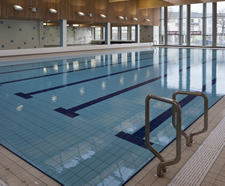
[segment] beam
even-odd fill
[[[176,5],[182,5],[191,4],[200,3],[204,3],[205,0],[170,0],[170,2]]]
[[[109,0],[109,3],[117,2],[126,1],[130,1],[128,0]]]
[[[174,5],[174,4],[167,1],[157,0],[139,0],[139,9],[155,8],[162,7],[170,6]]]

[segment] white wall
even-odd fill
[[[13,20],[5,20],[7,19],[1,20],[0,18],[0,50],[13,49],[19,49],[34,48],[38,48],[43,47],[42,44],[41,40],[43,39],[42,36],[43,34],[41,30],[40,25],[42,25],[42,22],[38,21],[33,21]]]
[[[91,28],[89,27],[67,27],[67,44],[90,44],[92,39]],[[60,27],[58,26],[44,26],[44,34],[43,32],[44,40],[44,45],[60,45]]]
[[[140,26],[140,40],[141,44],[143,42],[152,42],[154,40],[153,37],[153,26]]]

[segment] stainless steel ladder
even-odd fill
[[[181,134],[185,137],[187,146],[191,146],[191,143],[193,143],[193,136],[199,134],[206,132],[208,128],[208,100],[207,96],[203,93],[199,92],[176,91],[175,91],[173,94],[172,99],[167,98],[158,96],[151,94],[146,97],[145,104],[145,140],[147,148],[162,162],[158,164],[157,171],[157,176],[159,177],[163,177],[163,172],[167,172],[166,166],[170,166],[171,165],[176,164],[180,161],[181,157]],[[175,159],[165,161],[165,159],[151,146],[150,141],[150,124],[149,120],[150,112],[149,105],[150,99],[153,99],[171,104],[172,104],[172,121],[173,125],[176,130],[176,155]],[[180,104],[176,101],[176,95],[178,95],[179,94],[196,96],[200,96],[204,98],[204,126],[203,130],[193,133],[192,132],[189,136],[182,130],[181,129],[181,108]],[[175,122],[175,118],[177,114],[177,123]]]
[[[175,91],[172,96],[172,99],[176,100],[176,96],[179,94],[195,96],[200,96],[204,98],[204,128],[200,131],[196,131],[198,132],[191,133],[188,135],[182,130],[181,129],[181,134],[185,137],[186,141],[186,145],[190,147],[193,142],[193,136],[196,135],[206,132],[208,128],[208,99],[206,95],[204,93],[200,92],[196,92],[182,91]],[[174,127],[176,128],[175,120],[175,116],[173,114],[172,118],[172,122]],[[175,108],[176,109],[173,105],[173,112],[175,112]]]
[[[176,100],[171,99],[150,94],[150,95],[147,96],[145,102],[145,140],[147,148],[162,162],[158,165],[157,172],[157,176],[159,177],[163,177],[163,172],[167,172],[166,166],[172,165],[177,163],[180,161],[181,157],[181,108],[179,104]],[[177,136],[176,143],[176,158],[171,160],[165,161],[165,159],[151,146],[149,138],[150,128],[149,118],[150,114],[149,103],[150,99],[153,99],[171,104],[176,107],[177,111],[177,116],[176,135]],[[175,115],[175,112],[172,114]]]

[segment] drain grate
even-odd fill
[[[191,186],[195,185],[196,186],[200,185],[204,178],[215,161],[219,155],[224,146],[225,140],[225,135],[224,137],[225,129],[225,118],[223,118],[216,128],[215,128],[199,148],[187,162],[168,184],[168,186],[186,186],[190,185]]]

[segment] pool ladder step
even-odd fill
[[[167,168],[165,167],[172,165],[179,163],[179,162],[181,158],[181,135],[185,136],[186,141],[186,145],[190,147],[193,142],[193,136],[196,135],[206,132],[208,128],[208,99],[206,95],[204,93],[200,92],[179,91],[175,91],[172,96],[172,99],[166,98],[151,94],[148,95],[145,100],[145,142],[147,147],[161,162],[159,164],[157,168],[157,176],[159,177],[163,177],[163,173],[167,172]],[[150,114],[149,102],[152,99],[160,101],[167,103],[172,104],[172,123],[174,127],[176,130],[176,155],[175,159],[167,160],[167,161],[151,146],[150,141],[150,134],[149,136],[150,130],[150,120],[149,122]],[[193,96],[200,96],[204,98],[204,129],[194,133],[190,133],[188,136],[181,128],[181,124],[182,126],[181,119],[181,108],[180,104],[176,101],[176,96],[179,94]],[[177,116],[177,123],[176,120],[176,114]]]

